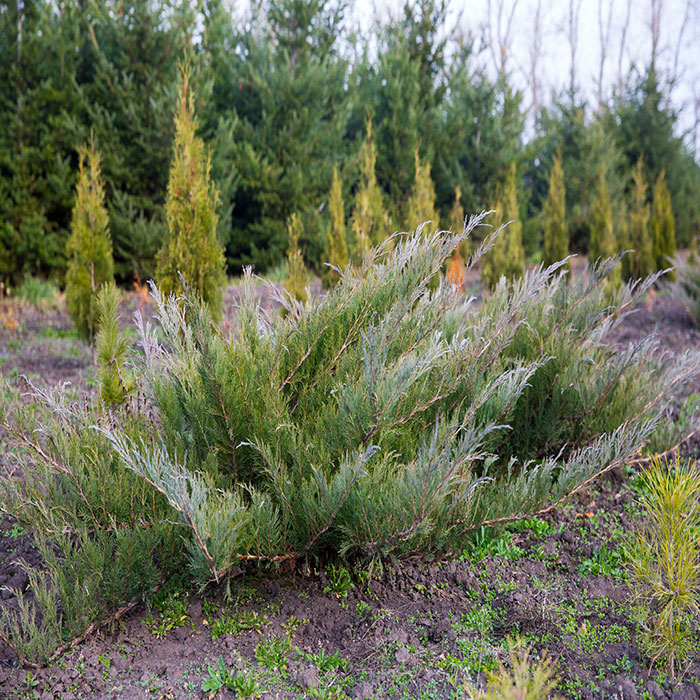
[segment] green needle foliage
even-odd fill
[[[514,162],[509,168],[504,185],[499,194],[495,208],[495,226],[499,227],[507,224],[503,234],[497,238],[492,249],[484,256],[482,274],[485,286],[489,289],[494,289],[502,277],[511,282],[522,277],[525,267],[525,257],[522,239],[522,225],[520,218],[518,199],[518,179]]]
[[[292,214],[288,223],[289,246],[287,256],[287,278],[285,281],[285,288],[290,297],[300,303],[305,303],[307,299],[307,293],[306,289],[308,281],[308,273],[304,261],[303,255],[299,245],[300,238],[303,232],[303,225],[297,213]]]
[[[113,407],[124,402],[129,392],[131,384],[130,374],[125,365],[130,346],[127,335],[120,330],[119,321],[120,292],[113,282],[103,286],[97,297],[98,319],[98,330],[96,338],[96,354],[98,365],[98,375],[100,383],[100,394],[106,406]]]
[[[550,265],[567,257],[569,250],[569,243],[568,228],[566,218],[566,193],[560,153],[557,153],[550,173],[549,188],[544,207],[544,264]]]
[[[323,278],[324,286],[329,287],[337,283],[340,274],[338,270],[346,267],[348,263],[348,251],[346,237],[345,212],[342,194],[342,183],[338,175],[337,165],[333,171],[333,177],[329,200],[330,225],[329,230],[329,245],[327,255],[327,261],[331,266],[325,268]]]
[[[372,121],[368,118],[366,126],[366,138],[359,152],[360,172],[360,179],[358,188],[355,198],[355,205],[352,215],[353,247],[352,256],[354,261],[359,263],[368,252],[371,246],[381,244],[389,234],[390,221],[384,205],[384,197],[376,177],[376,150],[372,134]]]
[[[176,132],[165,209],[169,233],[159,254],[156,278],[161,288],[169,293],[181,290],[183,277],[188,286],[210,306],[214,318],[220,318],[225,281],[223,249],[217,238],[217,210],[218,194],[210,178],[210,160],[202,140],[196,136],[197,125],[194,110],[194,98],[190,85],[190,67],[186,65],[181,69],[182,81],[179,98],[179,110],[175,120]]]
[[[483,221],[472,217],[464,232],[400,235],[372,251],[361,269],[348,267],[330,293],[302,305],[274,286],[270,293],[289,313],[268,315],[259,305],[249,269],[231,332],[224,334],[198,295],[166,296],[154,287],[158,329],[137,317],[139,354],[132,357],[134,387],[140,397],[105,412],[102,402],[69,404],[60,396],[35,390],[36,406],[17,401],[0,403],[0,420],[20,449],[14,450],[24,479],[0,476],[2,508],[35,534],[46,568],[29,571],[36,609],[18,593],[18,608],[4,607],[0,613],[0,633],[23,658],[47,660],[63,642],[128,603],[139,601],[175,571],[184,572],[193,586],[224,578],[249,562],[264,565],[324,560],[334,555],[380,558],[422,552],[462,552],[472,531],[551,510],[601,474],[637,454],[660,422],[659,411],[678,386],[700,375],[700,356],[691,353],[669,363],[652,338],[616,354],[605,342],[606,335],[658,278],[607,293],[605,282],[616,261],[608,261],[569,283],[560,265],[532,269],[510,285],[502,284],[477,306],[447,284],[429,287],[447,256]],[[668,440],[677,439],[669,424]]]
[[[414,153],[415,165],[415,178],[407,205],[405,222],[408,230],[414,230],[429,221],[430,223],[429,231],[439,230],[439,216],[435,203],[435,190],[431,175],[430,162],[421,163],[417,148]]]
[[[71,232],[66,245],[66,255],[68,262],[66,277],[66,305],[68,313],[82,338],[92,340],[97,329],[97,311],[96,296],[102,285],[113,279],[113,261],[108,216],[105,206],[104,187],[100,170],[100,156],[92,142],[89,147],[83,146],[79,152],[79,177],[76,189],[71,225]]]
[[[665,171],[661,171],[654,186],[651,219],[650,225],[654,260],[657,270],[668,268],[670,258],[675,254],[675,226],[670,195],[666,182]],[[670,273],[671,280],[675,276]]]
[[[646,519],[643,530],[635,535],[631,548],[631,570],[640,612],[640,631],[644,649],[651,659],[652,664],[663,663],[673,677],[693,656],[696,648],[693,620],[700,612],[700,475],[696,463],[683,462],[678,459],[670,465],[656,457],[643,475],[643,503]]]
[[[588,253],[590,261],[596,261],[610,258],[616,255],[618,251],[614,231],[612,210],[604,167],[601,167],[596,195],[593,206]],[[616,267],[611,276],[610,281],[613,286],[618,286],[620,279],[620,270]]]

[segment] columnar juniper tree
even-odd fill
[[[306,287],[308,279],[308,275],[302,252],[299,245],[300,239],[303,232],[303,225],[298,213],[293,213],[290,218],[288,224],[289,247],[287,253],[287,277],[285,283],[285,288],[290,297],[303,304],[307,299]]]
[[[326,266],[323,275],[324,286],[329,287],[335,285],[340,275],[334,268],[344,268],[348,263],[348,250],[346,238],[345,211],[342,195],[342,183],[339,177],[336,164],[333,171],[333,177],[329,200],[329,214],[330,218],[328,235],[329,241],[327,252],[327,261],[332,267]]]
[[[389,217],[385,209],[383,194],[376,177],[376,149],[372,134],[372,121],[368,118],[366,126],[366,137],[359,154],[360,164],[360,178],[359,185],[355,198],[355,204],[352,215],[352,227],[353,237],[352,256],[355,262],[360,262],[371,246],[381,244],[389,234]]]
[[[425,230],[431,232],[439,229],[439,216],[435,204],[435,190],[431,175],[430,162],[421,163],[417,148],[414,154],[415,166],[415,178],[407,205],[405,223],[407,230],[414,230],[426,222],[431,222]]]
[[[675,253],[675,223],[672,208],[670,194],[666,182],[665,171],[662,170],[654,185],[651,218],[651,232],[654,261],[657,270],[669,268],[669,260]]]
[[[591,262],[613,257],[618,252],[614,233],[612,210],[604,168],[601,167],[596,195],[593,206],[588,255]],[[618,285],[620,278],[620,271],[617,267],[610,277],[611,284]]]
[[[522,224],[520,218],[518,199],[518,182],[515,163],[509,168],[504,185],[499,194],[495,208],[494,223],[495,227],[508,224],[501,235],[497,238],[492,248],[483,258],[482,277],[487,288],[493,289],[503,275],[508,282],[522,277],[524,272],[525,260],[522,238]]]
[[[181,69],[182,83],[179,100],[179,110],[175,119],[176,132],[166,200],[166,212],[168,234],[158,257],[157,280],[159,287],[170,293],[182,290],[182,279],[209,306],[215,319],[220,317],[225,282],[224,253],[217,237],[217,191],[210,179],[210,160],[202,140],[195,135],[197,126],[194,110],[194,98],[190,84],[190,68],[187,64]]]
[[[643,160],[639,158],[633,172],[633,188],[629,211],[629,225],[628,234],[629,246],[634,251],[626,256],[629,271],[628,275],[630,279],[637,279],[642,278],[656,270],[653,247],[649,228],[650,216],[649,206],[647,202],[647,187],[644,177]]]
[[[566,218],[566,193],[560,153],[557,151],[550,174],[548,195],[544,207],[544,252],[543,261],[547,266],[565,258],[569,251],[569,243],[568,228]]]
[[[68,260],[68,268],[66,276],[66,304],[68,313],[82,338],[92,340],[97,329],[97,294],[102,286],[113,278],[113,267],[112,248],[107,211],[105,207],[104,187],[100,170],[100,156],[92,141],[89,147],[81,147],[79,154],[79,173],[71,224],[71,232],[66,245],[66,256]]]

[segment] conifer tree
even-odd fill
[[[108,214],[105,205],[104,186],[100,169],[100,156],[92,141],[90,146],[81,148],[79,154],[79,173],[71,224],[71,232],[66,245],[66,255],[68,262],[66,277],[66,305],[68,313],[82,338],[92,341],[97,329],[97,293],[104,284],[113,279],[112,245],[109,230]]]
[[[643,278],[655,271],[654,256],[651,237],[649,229],[650,213],[647,201],[647,187],[644,177],[644,171],[641,157],[637,162],[633,174],[633,190],[629,213],[629,246],[634,252],[625,257],[629,260],[628,267],[628,275],[630,279],[638,279]]]
[[[431,169],[429,162],[421,163],[417,148],[414,154],[415,162],[415,178],[412,190],[407,204],[406,225],[407,230],[414,230],[425,222],[430,221],[430,225],[426,229],[432,231],[439,229],[439,216],[435,204],[435,189],[430,173]]]
[[[372,134],[372,121],[368,118],[366,126],[366,138],[360,150],[359,156],[360,164],[360,181],[355,200],[355,206],[352,213],[353,249],[353,259],[358,263],[373,244],[377,245],[384,241],[389,232],[389,217],[385,210],[382,191],[377,181],[375,169],[376,165],[376,150]]]
[[[285,287],[288,293],[296,300],[305,303],[307,299],[306,287],[308,279],[308,275],[303,256],[299,243],[303,229],[303,225],[300,218],[297,213],[293,213],[288,222],[288,227],[289,245],[287,255],[287,278],[285,282]]]
[[[566,193],[560,153],[557,153],[550,174],[548,195],[544,207],[544,265],[550,265],[563,259],[569,254],[569,239],[566,218]]]
[[[348,251],[346,237],[345,210],[342,195],[342,183],[338,174],[337,164],[333,171],[333,176],[329,200],[330,223],[329,228],[329,245],[327,253],[327,262],[334,267],[345,268],[348,263]],[[333,268],[326,266],[323,275],[324,286],[331,287],[338,281],[339,275]]]
[[[590,262],[593,263],[598,260],[612,257],[618,252],[614,232],[612,209],[605,174],[605,169],[601,166],[598,186],[593,206],[589,246],[588,253]],[[614,286],[619,285],[621,274],[618,266],[611,274],[609,279]]]
[[[522,224],[520,218],[518,199],[518,179],[514,162],[508,170],[505,183],[501,190],[495,206],[494,223],[495,228],[510,222],[497,238],[493,247],[483,258],[482,276],[485,286],[490,289],[494,288],[503,275],[509,282],[522,276],[524,272],[525,262],[524,248],[522,241]]]
[[[663,169],[658,177],[654,186],[651,219],[651,233],[654,262],[657,271],[669,267],[669,258],[675,254],[675,224],[670,195],[666,182],[665,172]]]
[[[197,127],[194,110],[194,100],[190,85],[190,67],[186,64],[182,69],[182,83],[179,99],[179,110],[175,120],[176,130],[166,204],[168,234],[158,256],[157,283],[163,293],[172,293],[181,289],[180,274],[195,293],[207,303],[214,318],[220,318],[225,281],[224,253],[217,237],[217,191],[210,179],[210,160],[202,140],[195,135]]]
[[[99,329],[95,340],[98,365],[98,375],[100,383],[100,392],[102,399],[107,406],[115,406],[123,403],[127,396],[131,387],[132,379],[128,370],[125,366],[129,345],[128,336],[119,328],[119,315],[120,293],[114,282],[109,282],[102,287],[97,296],[98,320]]]
[[[455,199],[449,213],[449,229],[457,234],[464,228],[465,220],[465,215],[461,200],[462,194],[459,184],[455,189]],[[469,254],[469,240],[465,239],[459,246],[458,251],[463,260],[466,260]]]

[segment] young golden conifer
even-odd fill
[[[612,257],[618,252],[618,248],[614,232],[612,210],[604,168],[601,166],[599,181],[593,208],[588,255],[591,262]],[[615,286],[619,285],[621,277],[619,265],[611,273],[608,279]]]
[[[346,238],[345,211],[342,194],[342,183],[338,174],[337,165],[334,169],[329,201],[330,222],[328,235],[329,239],[329,244],[327,252],[327,261],[330,265],[343,269],[348,265],[348,250]],[[339,279],[338,273],[332,267],[325,267],[323,278],[324,287],[332,287]]]
[[[210,179],[210,160],[202,140],[195,135],[197,126],[194,110],[194,100],[190,83],[190,68],[186,64],[182,69],[182,82],[179,101],[179,110],[175,120],[176,131],[165,210],[168,227],[168,235],[159,253],[156,277],[160,290],[165,293],[177,292],[182,289],[181,274],[187,284],[209,307],[214,318],[220,318],[224,287],[226,281],[224,252],[216,233],[218,217],[216,211],[218,196],[216,189]]]
[[[509,282],[524,275],[525,260],[518,200],[518,179],[514,162],[508,170],[505,183],[498,197],[494,210],[494,227],[497,228],[506,223],[510,222],[497,238],[493,247],[483,258],[482,276],[485,286],[490,289],[494,288],[503,275]]]
[[[102,286],[113,278],[113,267],[112,246],[102,178],[100,168],[100,156],[92,142],[89,147],[85,146],[79,150],[79,173],[71,224],[71,233],[66,246],[68,265],[66,277],[66,304],[68,313],[82,338],[92,341],[97,329],[97,294]]]
[[[126,361],[129,348],[128,336],[119,328],[119,316],[120,292],[112,281],[102,287],[97,296],[98,320],[98,329],[96,337],[96,352],[101,396],[106,406],[115,406],[124,402],[130,390],[132,382],[131,374],[126,366]]]
[[[675,224],[670,195],[666,182],[665,171],[662,171],[658,177],[654,186],[651,219],[651,231],[652,245],[655,264],[657,270],[666,269],[670,266],[669,258],[673,257],[676,248],[675,239]]]
[[[431,169],[429,163],[421,163],[417,149],[415,155],[415,178],[413,188],[407,204],[406,223],[407,230],[413,230],[420,226],[427,221],[431,222],[425,231],[434,231],[439,228],[439,216],[435,207],[435,191],[433,182],[431,178]]]
[[[306,288],[308,279],[308,274],[304,261],[302,252],[299,245],[300,238],[303,231],[303,225],[298,214],[293,213],[288,222],[289,246],[287,256],[287,278],[285,282],[285,287],[287,291],[292,297],[305,304],[307,298]]]
[[[629,213],[629,247],[635,251],[627,256],[630,260],[630,279],[636,279],[643,278],[655,271],[653,247],[649,228],[650,212],[647,200],[647,187],[644,177],[643,162],[640,157],[635,167],[633,174],[633,188]]]
[[[359,263],[372,245],[380,244],[385,240],[389,232],[389,217],[385,209],[382,192],[376,178],[376,150],[372,135],[372,120],[368,119],[366,127],[366,138],[360,150],[359,156],[360,162],[360,180],[355,199],[355,204],[352,215],[353,248],[352,253],[353,260]]]
[[[544,207],[544,256],[543,261],[547,266],[564,259],[569,253],[569,237],[566,219],[566,193],[560,153],[557,153],[550,174],[548,195]]]

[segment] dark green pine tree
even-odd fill
[[[61,114],[76,111],[75,68],[81,37],[76,30],[82,19],[77,3],[56,4],[47,0],[10,0],[0,5],[0,171],[0,278],[16,279],[24,274],[56,275],[66,267],[65,246],[69,234],[76,166],[75,153],[77,142],[67,134]]]
[[[195,27],[195,11],[188,3],[172,3],[137,0],[128,3],[128,12],[122,0],[107,0],[90,4],[90,11],[83,21],[86,40],[76,78],[80,93],[80,106],[67,118],[67,124],[77,139],[83,140],[91,127],[103,150],[103,169],[110,201],[110,224],[114,243],[115,271],[117,278],[130,284],[137,275],[143,282],[155,274],[156,254],[164,239],[167,228],[164,209],[174,132],[173,117],[177,107],[178,62],[188,50]]]
[[[251,21],[250,30],[240,36],[238,53],[245,58],[236,64],[238,72],[235,77],[236,143],[235,161],[238,174],[238,183],[232,214],[232,233],[227,248],[228,261],[234,270],[253,262],[260,271],[281,260],[287,246],[287,220],[295,211],[301,217],[305,237],[302,243],[311,265],[320,268],[324,255],[324,236],[314,213],[328,195],[334,163],[344,161],[348,149],[344,139],[348,114],[347,67],[340,48],[345,29],[345,3],[340,0],[265,0]]]
[[[569,254],[569,247],[568,231],[566,219],[566,193],[560,153],[557,153],[550,174],[549,189],[543,212],[544,216],[544,253],[543,260],[546,265],[550,265],[563,259]]]

